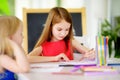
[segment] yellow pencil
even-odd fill
[[[97,37],[98,45],[98,56],[99,62],[99,66],[102,66],[101,53],[101,49],[100,40],[100,36]]]

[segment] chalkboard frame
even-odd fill
[[[29,51],[28,50],[28,24],[27,20],[28,22],[27,17],[29,13],[47,13],[51,10],[49,9],[37,9],[27,8],[23,8],[23,26],[24,24],[23,31],[23,35],[24,37],[23,42],[23,46],[25,50],[25,51],[27,55]],[[81,26],[82,24],[82,36],[86,34],[86,12],[85,7],[81,7],[83,8],[68,8],[67,10],[71,13],[80,13],[81,15],[81,19],[82,17],[81,21],[82,20],[81,24],[82,22]]]

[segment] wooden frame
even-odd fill
[[[44,13],[42,14],[47,13],[48,13],[50,9],[29,9],[23,8],[23,26],[24,24],[23,33],[24,37],[23,42],[23,46],[25,50],[26,54],[29,53],[28,48],[28,17],[27,19],[29,12],[31,15],[31,13],[35,14],[33,13]],[[82,29],[82,35],[85,35],[86,33],[86,14],[84,6],[83,8],[79,8],[75,9],[77,8],[73,9],[67,9],[71,14],[74,13],[78,14],[76,13],[80,14],[79,13],[81,14],[81,18],[82,22],[81,21]]]

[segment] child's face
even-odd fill
[[[53,34],[51,41],[55,41],[62,40],[68,35],[70,29],[70,25],[72,25],[64,20],[61,21],[61,22],[54,25],[52,29],[52,36]]]
[[[21,23],[18,29],[14,35],[12,36],[12,40],[16,42],[17,44],[21,45],[22,43],[23,37],[22,33],[23,29],[23,24]]]

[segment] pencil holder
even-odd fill
[[[102,36],[96,36],[96,52],[97,56],[96,54],[97,60],[97,65],[100,66],[107,66],[108,50],[108,37]]]

